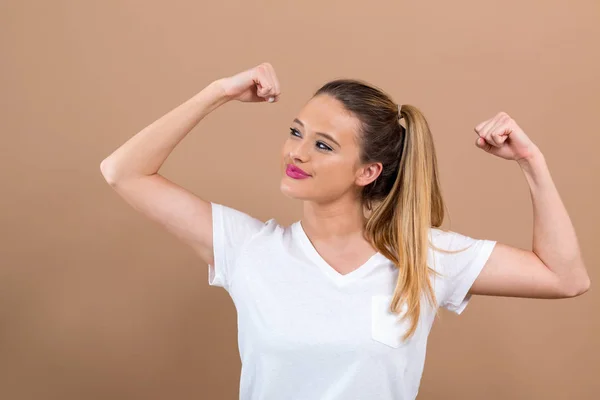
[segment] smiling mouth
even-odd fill
[[[297,168],[293,168],[295,167],[291,164],[286,167],[286,175],[294,179],[302,179],[310,177],[310,175],[306,174]]]
[[[300,175],[309,176],[311,176],[299,168],[292,164],[288,164],[286,168],[286,170],[294,173]]]

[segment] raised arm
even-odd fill
[[[489,153],[505,159],[517,161],[522,170],[529,185],[533,206],[534,224],[532,250],[527,250],[499,243],[495,247],[483,269],[470,289],[470,294],[492,295],[533,298],[560,298],[580,296],[590,288],[590,279],[583,259],[575,230],[551,176],[543,155],[539,149],[507,113],[499,113],[493,118],[483,122],[475,128],[478,137],[476,145]]]
[[[205,263],[212,264],[214,260],[212,230],[212,211],[210,202],[206,201],[162,176],[158,172],[163,163],[179,142],[207,115],[220,106],[231,100],[237,100],[246,102],[277,101],[279,94],[279,84],[271,65],[266,63],[233,76],[214,81],[197,94],[146,127],[127,141],[101,162],[100,167],[103,176],[113,189],[131,206],[152,220],[158,223],[179,238],[193,247]]]

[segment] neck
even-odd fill
[[[364,240],[363,235],[364,229],[367,219],[364,214],[363,205],[355,200],[349,201],[339,200],[334,203],[324,204],[320,204],[310,201],[304,201],[304,212],[301,220],[303,228],[307,234],[314,241],[328,242],[333,244],[338,243],[345,243],[352,242],[356,240]]]

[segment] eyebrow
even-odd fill
[[[341,147],[341,145],[330,135],[326,133],[320,132],[316,132],[316,135],[320,135],[328,139],[334,143],[339,147]],[[300,126],[304,127],[304,125],[299,119],[295,118],[294,121],[295,122],[299,124]]]

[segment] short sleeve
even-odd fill
[[[216,286],[225,288],[229,292],[232,280],[238,260],[242,256],[244,247],[249,243],[252,237],[262,229],[265,223],[247,214],[235,209],[216,203],[211,203],[212,209],[213,239],[214,265],[208,264],[208,281],[210,286]]]
[[[440,239],[435,245],[441,249],[454,251],[465,249],[462,251],[454,253],[437,252],[441,261],[444,284],[444,294],[439,305],[457,314],[461,314],[464,310],[470,300],[471,296],[468,292],[485,265],[495,247],[496,241],[484,239],[477,239],[454,232],[450,231],[441,231]]]

